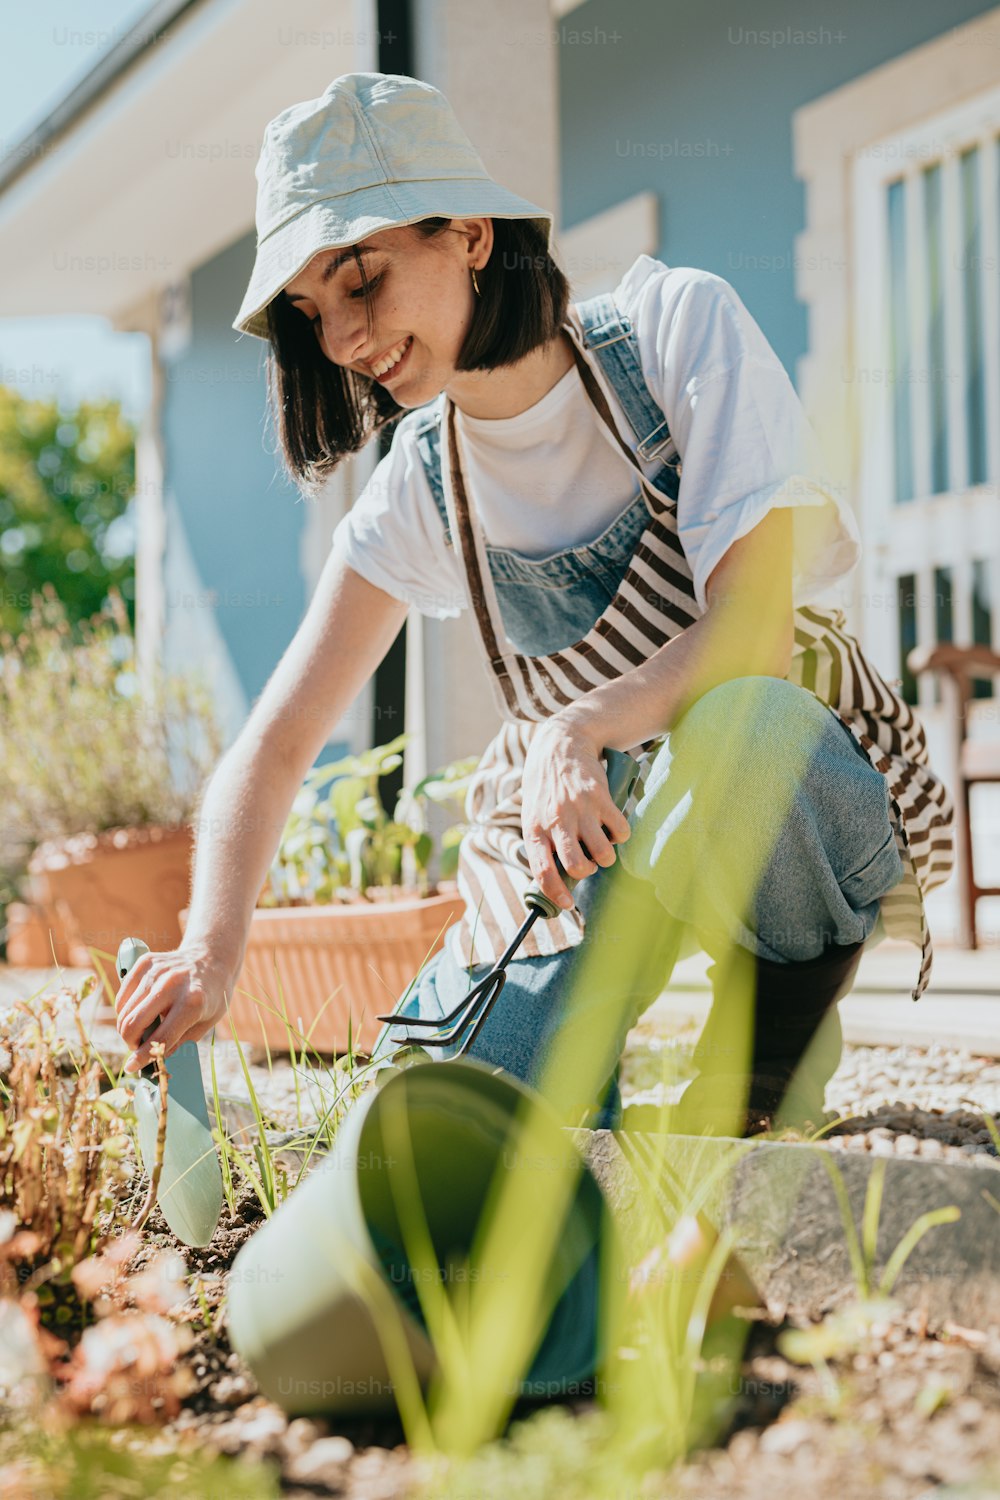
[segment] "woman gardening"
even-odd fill
[[[287,471],[309,492],[390,422],[392,446],[340,525],[306,617],[204,794],[188,926],[179,949],[141,958],[118,993],[118,1024],[137,1072],[157,1039],[168,1052],[211,1031],[239,974],[254,904],[296,793],[333,727],[382,661],[411,606],[435,618],[467,614],[503,720],[471,783],[458,876],[466,911],[397,1012],[398,1017],[444,1017],[499,957],[523,921],[523,895],[534,879],[561,910],[531,930],[470,1053],[538,1085],[550,1049],[599,1048],[598,1073],[564,1068],[558,1107],[591,1125],[618,1124],[617,1064],[628,1028],[665,986],[678,955],[702,948],[712,957],[713,1007],[695,1055],[701,1071],[682,1099],[688,1128],[711,1127],[719,1097],[736,1102],[737,1134],[769,1127],[773,1116],[816,1120],[842,1047],[836,1003],[849,989],[866,942],[887,932],[915,943],[913,999],[926,988],[932,957],[922,898],[951,872],[953,805],[928,763],[923,728],[819,597],[853,569],[861,548],[851,511],[808,475],[811,434],[787,374],[734,290],[717,275],[640,255],[612,293],[572,304],[567,279],[550,253],[551,215],[493,182],[440,92],[405,76],[356,72],[270,122],[258,166],[257,259],[234,327],[269,344],[269,387]],[[632,752],[644,767],[643,783],[624,814],[613,804],[601,757],[608,747]],[[388,1060],[406,1031],[394,1022],[381,1033],[375,1054]],[[584,881],[570,896],[559,872]]]

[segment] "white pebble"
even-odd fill
[[[288,1475],[293,1481],[307,1483],[321,1478],[326,1474],[341,1470],[354,1457],[354,1447],[350,1440],[343,1436],[331,1436],[317,1441],[303,1452],[292,1459],[288,1466]]]
[[[759,1447],[761,1451],[778,1454],[788,1454],[809,1440],[811,1434],[809,1424],[804,1421],[779,1421],[765,1429],[760,1438]]]

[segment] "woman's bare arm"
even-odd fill
[[[196,855],[188,935],[194,940],[217,943],[233,964],[240,960],[254,906],[298,790],[335,725],[385,657],[406,616],[407,606],[365,581],[336,555],[331,553],[303,621],[254,706],[244,728],[219,765],[207,787],[196,823]]]
[[[752,530],[731,545],[706,582],[707,611],[640,664],[588,692],[552,716],[533,734],[523,777],[522,817],[529,864],[545,895],[567,909],[574,903],[555,865],[556,855],[568,875],[580,879],[615,862],[613,843],[629,838],[629,825],[610,798],[600,756],[604,747],[624,749],[661,736],[701,696],[726,680],[753,675],[786,677],[794,648],[793,570],[793,510],[782,506],[770,511]]]
[[[118,1030],[134,1049],[148,1024],[159,1014],[163,1022],[150,1039],[163,1041],[168,1055],[184,1041],[205,1035],[225,1009],[224,989],[230,991],[241,969],[253,910],[298,790],[333,728],[386,655],[406,617],[407,606],[360,577],[335,553],[330,554],[304,619],[253,708],[239,736],[220,761],[205,790],[196,818],[193,888],[183,943],[173,954],[145,954],[127,976],[117,997]],[[130,1062],[131,1072],[145,1064],[149,1041]]]

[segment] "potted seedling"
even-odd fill
[[[435,839],[427,812],[433,804],[461,808],[477,758],[456,761],[400,792],[391,817],[382,805],[378,783],[401,764],[406,734],[388,744],[311,769],[295,801],[252,917],[243,967],[229,1002],[228,1021],[219,1024],[219,1033],[278,1052],[299,1049],[306,1043],[320,1053],[368,1052],[381,1028],[376,1015],[396,1003],[426,961],[440,948],[446,929],[461,916],[462,904],[453,878],[464,824],[454,823]]]
[[[193,815],[201,789],[221,753],[221,735],[208,689],[199,678],[157,670],[139,675],[129,618],[120,594],[112,588],[106,609],[73,627],[51,583],[34,597],[22,631],[0,637],[0,839],[6,851],[18,850],[28,898],[49,935],[59,939],[55,959],[96,969],[110,1003],[118,988],[114,957],[122,932],[141,931],[156,949],[175,948],[182,934],[176,914],[189,895]]]

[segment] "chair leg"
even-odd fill
[[[960,797],[963,837],[962,861],[964,877],[961,897],[964,908],[962,919],[965,929],[963,936],[969,948],[975,951],[978,947],[977,918],[977,893],[974,869],[971,811],[971,784],[962,777],[960,785]]]

